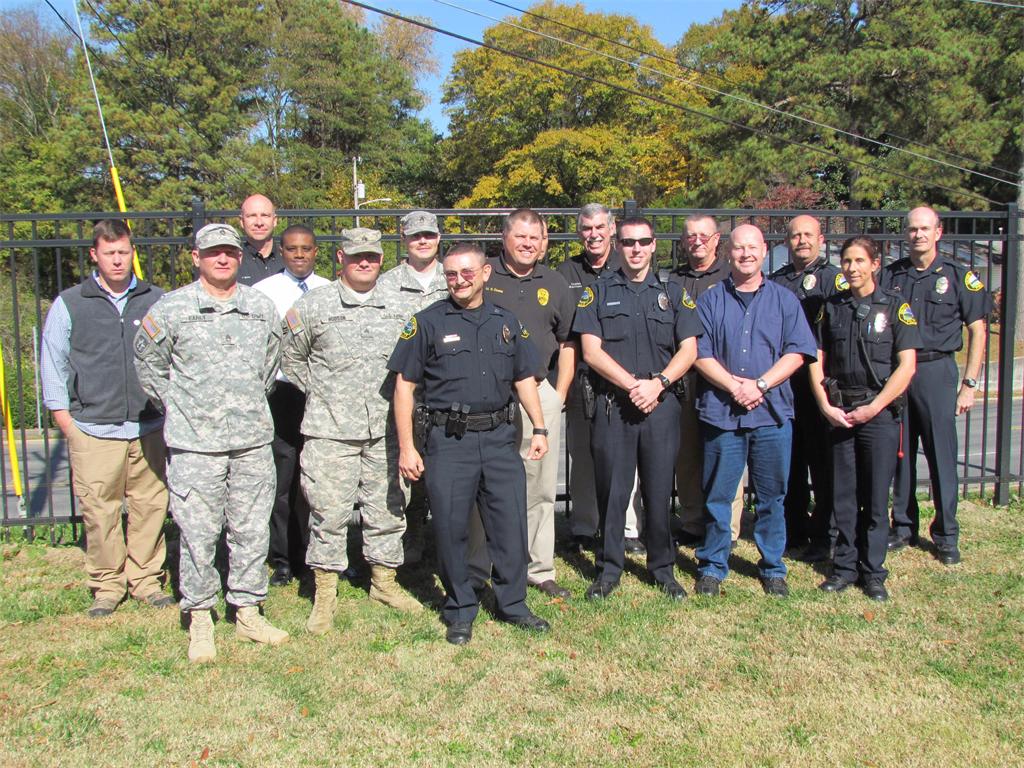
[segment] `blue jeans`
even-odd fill
[[[754,538],[761,556],[758,566],[762,578],[785,577],[787,570],[782,558],[786,545],[786,530],[784,503],[790,466],[792,435],[792,423],[788,420],[781,426],[768,426],[751,429],[723,430],[705,423],[701,424],[704,435],[703,487],[705,496],[706,533],[704,543],[696,552],[699,576],[710,576],[723,581],[727,575],[731,541],[731,505],[745,466],[749,466],[749,477],[757,498]]]

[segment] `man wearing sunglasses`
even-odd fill
[[[455,646],[469,643],[479,604],[467,563],[469,519],[475,504],[479,509],[493,571],[492,581],[498,620],[529,630],[545,633],[549,623],[533,614],[526,605],[527,558],[526,473],[518,448],[519,415],[512,394],[513,387],[530,422],[527,463],[536,463],[548,452],[548,434],[535,379],[538,363],[536,352],[522,326],[512,313],[485,300],[484,285],[491,277],[491,268],[478,245],[461,243],[450,250],[443,263],[451,300],[430,305],[407,322],[387,366],[396,373],[394,412],[400,450],[399,471],[407,481],[425,480],[432,510],[439,574],[446,593],[442,614],[448,626],[446,639]],[[418,406],[415,399],[417,388],[422,387],[422,404]]]
[[[585,290],[578,304],[573,329],[580,337],[584,359],[597,376],[597,406],[592,427],[592,442],[602,538],[596,556],[597,577],[585,593],[588,600],[604,599],[618,588],[625,562],[624,515],[638,470],[646,518],[647,569],[666,596],[679,601],[687,595],[674,576],[675,552],[670,529],[670,508],[673,470],[679,441],[679,401],[671,389],[696,359],[696,338],[702,331],[692,298],[676,283],[661,283],[653,259],[656,246],[652,223],[643,218],[628,218],[619,224],[618,237],[623,263],[620,269]]]

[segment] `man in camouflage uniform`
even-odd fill
[[[236,229],[226,224],[209,224],[198,231],[192,256],[200,279],[163,297],[145,316],[135,342],[136,367],[143,390],[165,409],[164,435],[168,450],[167,482],[170,492],[170,509],[181,533],[180,562],[181,610],[190,614],[190,662],[212,661],[216,654],[211,613],[221,582],[213,561],[221,531],[226,525],[229,554],[227,602],[237,607],[236,635],[241,639],[275,645],[286,641],[289,634],[270,625],[258,610],[267,593],[268,575],[264,565],[268,549],[268,524],[275,491],[275,477],[271,446],[274,430],[265,394],[273,383],[280,356],[281,330],[273,302],[260,292],[235,282],[243,245]]]
[[[405,261],[380,276],[380,286],[396,290],[407,319],[439,300],[448,298],[447,287],[438,257],[440,242],[440,232],[436,215],[426,211],[412,211],[401,219],[402,243],[407,257]],[[405,563],[419,562],[424,552],[423,530],[427,513],[427,499],[423,478],[412,483],[405,513],[407,528],[404,540]]]
[[[395,291],[376,285],[383,253],[380,231],[365,228],[343,229],[338,257],[340,263],[339,280],[303,295],[285,315],[286,337],[281,371],[308,396],[301,430],[306,442],[301,457],[302,488],[311,507],[310,540],[305,562],[314,570],[316,589],[314,605],[306,626],[312,634],[325,634],[332,626],[337,600],[338,574],[347,568],[347,532],[355,500],[360,501],[364,556],[371,565],[371,598],[402,611],[420,611],[423,607],[402,590],[395,581],[395,569],[403,563],[404,497],[397,469],[398,446],[389,415],[389,392],[381,390],[388,378],[387,361],[407,318]]]

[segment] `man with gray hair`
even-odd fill
[[[262,293],[236,282],[243,242],[235,229],[225,224],[208,224],[197,232],[192,256],[199,280],[165,295],[149,310],[135,339],[135,363],[142,389],[165,409],[164,437],[168,450],[167,480],[171,512],[181,532],[180,561],[181,610],[190,615],[189,661],[210,662],[216,657],[211,611],[222,583],[213,560],[222,531],[226,525],[229,556],[226,601],[236,607],[236,633],[239,639],[275,645],[288,640],[288,633],[274,627],[261,615],[259,606],[267,597],[268,575],[265,565],[269,539],[269,520],[275,494],[275,476],[272,452],[273,425],[266,394],[274,382],[280,357],[281,328],[273,301]]]

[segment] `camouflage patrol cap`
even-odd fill
[[[373,229],[358,227],[350,229],[343,229],[341,233],[340,248],[346,255],[351,256],[361,253],[372,253],[383,256],[383,250],[381,244],[381,231]]]
[[[420,210],[411,212],[401,218],[402,233],[406,236],[426,232],[436,234],[440,234],[436,216],[432,213]]]
[[[213,223],[203,226],[195,235],[195,246],[198,251],[218,246],[227,245],[242,250],[242,241],[240,236],[233,226],[221,223]]]

